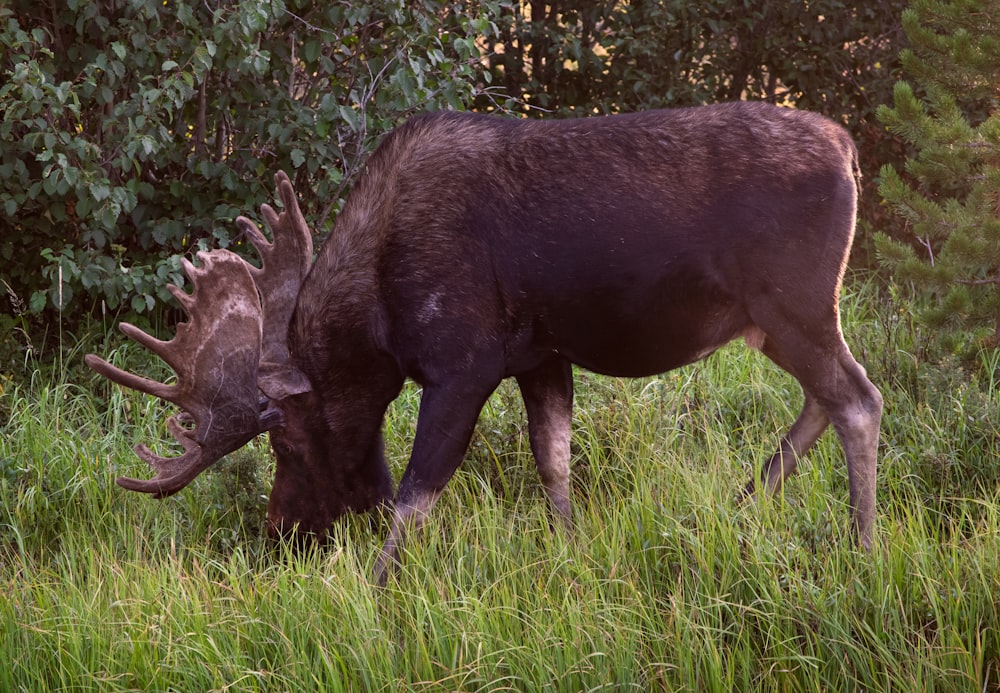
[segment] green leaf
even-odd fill
[[[342,118],[351,129],[356,132],[360,131],[361,116],[357,111],[346,105],[341,105],[339,108],[339,112]]]
[[[90,194],[95,202],[101,202],[110,196],[110,189],[108,185],[103,183],[96,183],[90,186]]]
[[[29,302],[29,310],[34,314],[41,313],[45,308],[47,301],[47,296],[45,291],[38,290],[32,293]]]
[[[88,217],[94,205],[92,197],[85,195],[78,194],[76,205],[76,213],[78,217],[83,218]]]
[[[303,59],[309,63],[315,62],[321,53],[322,49],[322,43],[317,40],[309,40],[303,45],[302,54]]]
[[[401,70],[395,74],[395,83],[402,93],[408,103],[413,103],[417,100],[414,95],[414,91],[416,87],[416,82],[413,76],[409,71]]]

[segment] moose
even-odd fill
[[[178,405],[167,426],[184,451],[171,459],[138,444],[135,451],[157,471],[152,480],[118,479],[120,486],[160,498],[176,493],[207,467],[266,430],[277,464],[268,506],[269,535],[320,538],[338,517],[383,506],[393,509],[389,535],[376,566],[380,582],[398,559],[406,534],[420,526],[465,455],[482,406],[504,378],[515,377],[525,405],[532,455],[555,516],[570,524],[570,443],[574,366],[621,378],[651,376],[694,362],[740,336],[796,379],[804,392],[802,412],[741,495],[776,491],[831,422],[846,452],[853,536],[870,549],[874,522],[876,462],[882,398],[843,340],[838,298],[853,238],[860,176],[855,145],[842,127],[817,114],[748,101],[714,105],[572,119],[529,120],[448,111],[413,117],[384,137],[355,184],[314,262],[312,238],[287,175],[275,175],[283,211],[261,206],[273,242],[244,216],[235,222],[261,256],[260,268],[223,248],[197,254],[199,265],[183,261],[193,291],[169,287],[187,315],[170,341],[161,341],[124,322],[121,330],[162,358],[177,373],[175,384],[163,384],[122,370],[91,354],[85,361],[106,378]],[[415,439],[396,495],[383,451],[382,418],[408,377],[422,387]]]

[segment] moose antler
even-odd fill
[[[178,324],[175,337],[164,343],[128,323],[119,324],[125,334],[162,358],[177,373],[177,383],[169,385],[124,371],[89,353],[85,359],[87,365],[116,383],[174,403],[184,411],[168,419],[168,428],[185,452],[175,459],[157,455],[141,443],[134,451],[157,471],[155,478],[146,480],[121,477],[116,482],[125,488],[148,493],[159,499],[177,492],[218,459],[282,422],[281,409],[268,408],[262,412],[258,397],[258,374],[263,352],[269,361],[286,361],[289,353],[284,339],[299,285],[311,261],[312,241],[286,174],[279,173],[275,180],[286,209],[280,216],[265,204],[261,210],[276,239],[270,244],[253,223],[241,216],[237,221],[263,258],[263,266],[260,270],[230,251],[220,249],[196,254],[201,267],[182,259],[184,271],[194,288],[190,295],[172,284],[167,287],[188,315],[189,321]],[[285,388],[293,392],[308,390],[308,382]]]
[[[253,221],[241,216],[235,222],[257,250],[263,261],[260,269],[248,264],[262,300],[264,316],[262,362],[268,364],[282,364],[288,360],[287,331],[301,283],[311,264],[313,245],[310,231],[301,212],[290,180],[283,171],[275,174],[275,184],[285,209],[279,216],[268,204],[262,204],[261,211],[274,239],[273,243],[269,242]]]
[[[85,358],[89,366],[112,381],[174,403],[185,411],[168,419],[168,428],[185,452],[177,458],[160,457],[143,444],[135,446],[136,453],[158,472],[154,478],[147,481],[121,477],[116,482],[127,489],[149,493],[158,498],[176,493],[208,466],[278,422],[279,412],[269,412],[267,418],[260,414],[257,393],[257,373],[262,337],[262,312],[255,285],[244,260],[225,249],[197,253],[201,268],[182,259],[183,268],[194,288],[192,295],[171,284],[168,288],[191,319],[178,325],[175,337],[164,343],[127,322],[120,325],[122,332],[162,358],[177,373],[177,384],[168,385],[124,371],[91,354]],[[194,428],[184,427],[193,420]]]

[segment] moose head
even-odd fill
[[[304,374],[290,362],[288,328],[300,286],[312,262],[312,238],[287,175],[281,171],[274,179],[284,210],[279,214],[266,203],[261,211],[274,239],[270,242],[252,221],[242,216],[235,221],[262,258],[260,269],[227,249],[197,252],[198,266],[183,258],[181,264],[194,290],[190,294],[175,285],[167,287],[190,319],[177,325],[175,337],[161,342],[128,322],[120,325],[122,332],[163,359],[176,373],[176,384],[165,384],[121,370],[93,354],[84,357],[90,367],[114,382],[170,402],[182,410],[168,420],[168,429],[184,451],[179,457],[162,457],[143,444],[135,446],[136,453],[157,472],[152,479],[118,478],[119,486],[161,498],[177,493],[209,466],[263,432],[269,432],[277,460],[276,475],[267,513],[271,535],[287,534],[295,528],[306,534],[321,534],[334,519],[348,510],[366,510],[390,499],[392,490],[388,471],[381,457],[380,440],[371,449],[370,472],[357,478],[333,479],[324,459],[315,458],[329,449],[317,398]]]

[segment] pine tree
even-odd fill
[[[960,332],[990,327],[991,346],[1000,346],[1000,0],[914,0],[901,19],[911,46],[900,54],[904,72],[913,83],[902,81],[894,86],[894,107],[881,106],[877,117],[894,133],[903,138],[913,150],[902,175],[889,165],[881,169],[880,192],[886,203],[903,219],[909,238],[893,239],[879,234],[875,240],[881,263],[892,271],[895,280],[931,297],[919,314],[930,325]]]

